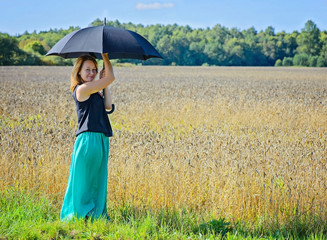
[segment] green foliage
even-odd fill
[[[296,54],[293,59],[293,65],[298,66],[309,66],[309,60],[310,56],[304,53],[302,54]]]
[[[41,222],[53,221],[57,217],[53,210],[54,210],[52,204],[44,197],[31,192],[25,191],[8,190],[8,191],[0,193],[0,238],[4,236],[16,238],[14,236],[24,235],[32,238],[37,236],[29,232],[29,228],[37,226]]]
[[[87,222],[83,219],[76,219],[70,222],[60,222],[59,217],[60,205],[52,203],[50,197],[44,196],[31,191],[10,189],[12,190],[0,191],[0,239],[223,239],[257,239],[260,237],[267,239],[288,239],[292,238],[301,239],[326,239],[325,237],[327,226],[322,219],[317,218],[317,222],[309,223],[305,217],[294,218],[288,225],[282,226],[275,224],[264,228],[260,225],[254,228],[243,222],[237,222],[233,225],[224,218],[214,219],[209,221],[205,221],[205,217],[195,212],[184,209],[176,209],[170,208],[162,209],[158,211],[144,208],[140,209],[129,205],[125,203],[119,206],[111,206],[108,210],[111,220],[109,223],[103,219],[96,220]]]
[[[317,63],[319,56],[310,56],[308,62],[309,62],[309,66],[312,67],[316,67],[317,65]]]
[[[37,53],[41,55],[45,55],[46,53],[46,51],[44,47],[40,41],[36,40],[34,41],[32,41],[25,45],[23,49],[25,50],[23,51],[29,52],[33,52]]]
[[[13,37],[11,37],[7,34],[0,34],[0,65],[11,65],[14,61],[13,59],[15,58],[19,51],[18,46],[18,41]]]
[[[7,34],[4,34],[0,33],[0,66],[7,65],[41,65],[42,63],[41,59],[39,57],[32,53],[25,52],[18,47],[18,42],[16,38],[12,37]]]
[[[258,32],[252,27],[242,31],[236,28],[229,29],[218,24],[211,28],[201,29],[193,29],[189,26],[165,25],[160,24],[145,26],[140,24],[136,25],[132,23],[121,23],[117,20],[113,21],[108,21],[107,25],[135,31],[145,37],[160,52],[164,59],[150,59],[146,61],[134,60],[118,59],[116,63],[126,63],[150,65],[193,65],[200,66],[204,64],[224,66],[289,66],[293,65],[302,66],[316,66],[323,67],[327,66],[327,31],[320,31],[316,24],[312,20],[307,21],[303,29],[299,32],[295,31],[291,33],[280,32],[276,33],[274,28],[270,26],[263,31]],[[45,57],[46,52],[49,51],[54,44],[67,34],[73,31],[80,29],[79,27],[71,27],[67,30],[59,29],[53,29],[38,33],[35,32],[31,33],[26,32],[22,35],[17,37],[1,34],[0,41],[0,65],[72,65],[72,60],[65,60],[58,57]],[[103,25],[103,20],[97,19],[89,25],[94,26]],[[291,57],[294,60],[291,65],[289,60]]]
[[[320,36],[320,31],[316,25],[316,24],[310,20],[306,22],[305,27],[306,28],[302,29],[302,33],[296,38],[298,45],[297,52],[300,54],[314,55],[313,56],[319,55],[321,48],[322,43],[319,38]]]
[[[42,60],[44,65],[48,65],[65,66],[72,66],[74,62],[74,60],[72,59],[65,59],[61,57],[57,56],[42,56]]]
[[[279,67],[283,65],[281,60],[279,59],[275,62],[275,66],[278,67]]]
[[[323,67],[327,66],[327,61],[321,56],[319,56],[317,60],[317,65],[315,66],[319,67]]]
[[[284,57],[283,62],[282,60],[282,65],[285,66],[293,66],[293,58],[291,57]]]
[[[228,232],[232,231],[231,227],[230,226],[231,223],[229,222],[225,222],[225,218],[221,218],[218,220],[214,219],[209,222],[201,224],[198,228],[196,228],[195,232],[200,233],[205,235],[209,233],[215,234],[216,235],[220,235],[224,237]]]

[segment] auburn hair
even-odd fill
[[[97,62],[95,58],[89,55],[83,55],[79,57],[78,57],[74,65],[71,75],[71,84],[70,89],[72,93],[78,84],[79,85],[80,85],[84,83],[84,82],[79,73],[80,73],[81,70],[85,61],[89,60],[93,62],[96,68],[96,69],[98,73],[98,66]]]

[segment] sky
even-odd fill
[[[142,24],[145,26],[155,24],[176,24],[184,26],[188,25],[193,28],[211,28],[218,24],[228,28],[237,28],[241,30],[247,29],[253,27],[258,31],[265,30],[269,25],[275,29],[275,33],[283,31],[290,33],[295,30],[300,31],[308,20],[312,20],[320,30],[327,30],[327,0],[91,0],[87,1],[83,0],[0,0],[0,32],[9,34],[13,36],[22,34],[26,31],[33,32],[47,31],[51,29],[66,29],[71,26],[84,28],[90,25],[90,23],[98,18],[102,20],[106,17],[108,21],[113,20],[117,20],[122,23],[126,23],[131,22],[135,24]]]

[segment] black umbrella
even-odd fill
[[[151,58],[163,58],[152,45],[144,38],[140,35],[132,31],[122,29],[108,26],[98,26],[94,27],[88,27],[69,33],[55,44],[45,56],[56,55],[66,58],[76,58],[85,54],[91,55],[99,59],[102,59],[101,53],[108,53],[109,59],[128,58],[145,60]]]

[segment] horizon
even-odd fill
[[[273,26],[269,26],[268,25],[266,29],[257,29],[253,26],[248,28],[241,29],[237,27],[227,27],[219,23],[215,24],[214,26],[208,27],[193,27],[189,25],[181,25],[177,23],[162,24],[158,23],[150,24],[145,24],[129,22],[122,22],[117,19],[110,20],[106,19],[107,27],[108,25],[109,27],[108,22],[112,22],[119,21],[120,24],[128,24],[130,23],[136,26],[137,25],[141,25],[145,28],[152,26],[158,25],[167,26],[175,25],[176,24],[177,26],[184,27],[189,26],[192,30],[203,29],[210,29],[210,30],[216,26],[216,25],[220,25],[230,30],[234,28],[238,29],[240,31],[246,30],[253,27],[258,33],[261,32],[265,31],[268,27],[272,27],[275,30],[275,34],[283,32],[290,34],[294,32],[301,32],[304,27],[306,22],[311,20],[312,22],[316,24],[318,29],[321,31],[327,31],[327,30],[323,29],[320,29],[320,28],[315,22],[310,19],[309,19],[305,22],[300,30],[295,30],[288,32],[284,31],[284,30],[280,31],[276,31],[277,30]],[[30,32],[26,30],[22,33],[18,33],[14,35],[10,35],[9,33],[5,33],[5,34],[9,34],[10,36],[17,37],[27,34],[32,34],[36,32],[36,34],[39,34],[43,32],[50,32],[51,30],[58,31],[63,30],[67,30],[72,27],[75,28],[83,28],[80,26],[69,26],[65,28],[52,28],[36,31],[38,30],[34,30]],[[91,26],[92,22],[96,21],[98,19],[95,19],[89,23],[86,27],[87,27]],[[104,19],[100,19],[98,20],[104,21]],[[4,33],[2,32],[0,31],[0,33]]]

